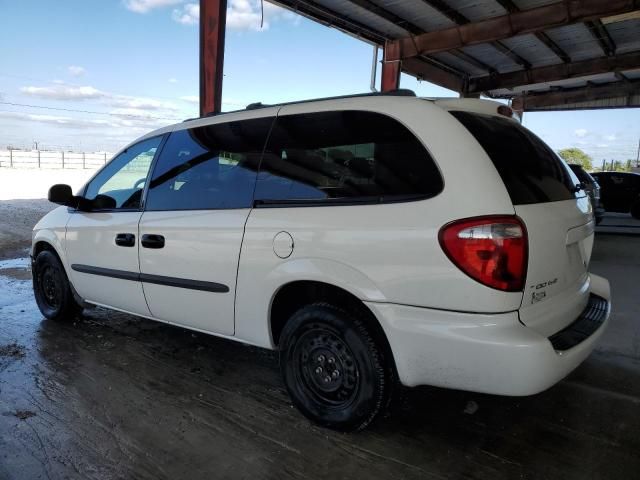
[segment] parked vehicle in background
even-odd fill
[[[512,118],[511,109],[497,102],[466,99],[430,100],[395,92],[263,106],[188,121],[149,133],[115,156],[75,197],[65,184],[52,187],[49,200],[65,205],[45,216],[34,228],[32,252],[35,297],[44,317],[66,320],[86,304],[98,305],[279,351],[284,383],[294,403],[304,415],[322,425],[339,430],[361,430],[386,408],[396,382],[407,386],[428,385],[505,395],[531,395],[550,387],[579,365],[591,352],[610,318],[609,283],[588,271],[595,233],[591,203],[565,164],[546,144]]]
[[[571,169],[580,181],[591,200],[597,225],[602,221],[604,210],[601,205],[600,196],[600,187],[597,181],[579,164],[568,164]]]
[[[606,211],[624,213],[630,213],[635,219],[640,219],[640,174],[636,173],[620,172],[597,172],[592,174],[600,186],[601,203]]]

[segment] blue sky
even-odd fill
[[[43,147],[93,151],[115,151],[129,141],[154,128],[197,115],[198,75],[198,49],[197,0],[66,0],[52,5],[52,1],[32,0],[18,2],[0,1],[3,24],[0,33],[0,148],[10,145],[29,148],[35,140]],[[373,47],[340,32],[317,24],[266,2],[264,27],[260,29],[259,0],[229,0],[223,106],[227,110],[241,108],[254,101],[273,102],[368,91]],[[640,131],[640,109],[574,112],[526,113],[524,123],[556,149],[574,146],[584,149],[595,161],[634,158]],[[400,86],[413,89],[421,96],[450,96],[454,93],[404,75]]]

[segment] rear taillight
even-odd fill
[[[487,286],[504,291],[521,291],[524,287],[528,258],[528,250],[527,233],[524,225],[520,219],[514,216],[487,216],[460,220],[447,224],[440,230],[439,239],[442,248],[453,263],[465,273],[475,280]]]

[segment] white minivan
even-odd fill
[[[549,147],[517,122],[507,106],[490,101],[417,99],[410,91],[387,94],[367,94],[270,106],[252,105],[245,110],[191,120],[149,133],[122,150],[74,196],[67,185],[53,185],[48,198],[63,205],[45,216],[34,228],[32,251],[35,298],[45,318],[66,320],[86,306],[96,305],[279,351],[283,379],[294,404],[309,418],[327,427],[342,430],[364,429],[387,405],[394,385],[427,385],[513,396],[535,394],[558,382],[589,355],[605,328],[610,312],[609,282],[587,271],[595,235],[592,207],[577,178]]]

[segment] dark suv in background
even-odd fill
[[[640,174],[635,173],[613,172],[598,172],[593,174],[601,188],[602,202],[603,207],[607,211],[623,213],[630,213],[635,219],[640,219]]]
[[[569,164],[569,166],[573,172],[584,186],[584,188],[591,200],[597,225],[602,221],[605,209],[601,207],[600,192],[600,186],[596,179],[591,175],[579,164]]]

